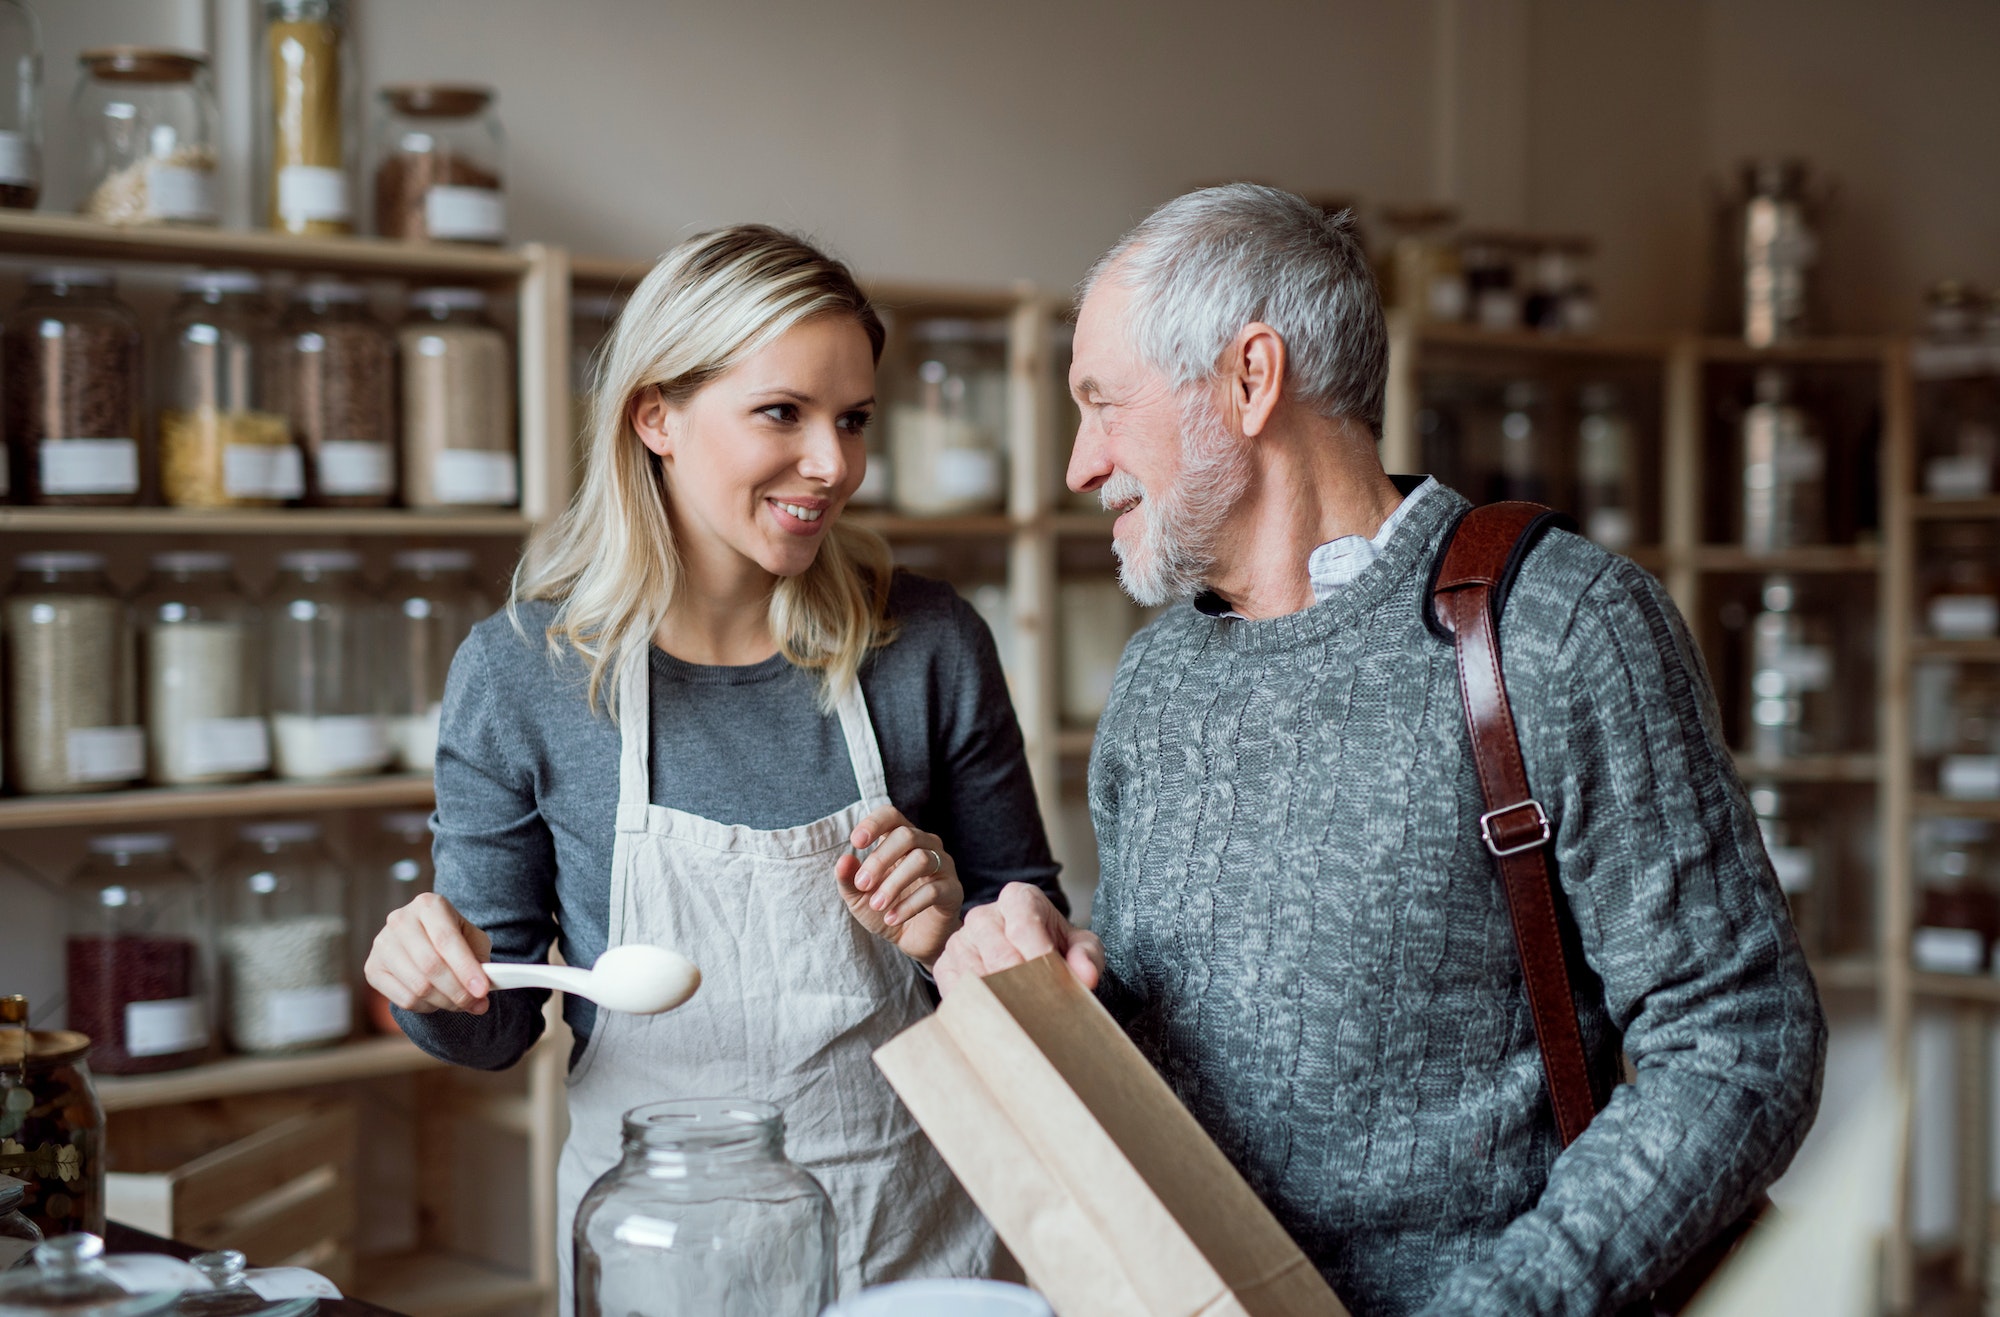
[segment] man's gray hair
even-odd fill
[[[1080,300],[1108,273],[1132,293],[1127,331],[1141,359],[1182,389],[1214,377],[1224,350],[1246,324],[1268,324],[1286,344],[1286,392],[1320,416],[1357,421],[1381,438],[1387,365],[1387,332],[1379,294],[1355,233],[1351,211],[1333,217],[1299,196],[1266,186],[1238,183],[1190,192],[1156,209],[1093,266],[1080,287]]]

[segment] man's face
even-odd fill
[[[1097,491],[1106,509],[1119,513],[1113,532],[1122,586],[1139,604],[1153,606],[1192,596],[1206,586],[1223,523],[1249,481],[1248,454],[1242,440],[1227,431],[1207,390],[1177,392],[1164,377],[1141,360],[1125,332],[1130,296],[1113,271],[1100,280],[1079,311],[1069,383],[1082,417],[1067,474],[1068,487],[1079,492]]]

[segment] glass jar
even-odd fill
[[[1826,952],[1825,900],[1818,890],[1822,869],[1817,842],[1819,831],[1792,796],[1776,782],[1764,781],[1749,784],[1749,797],[1774,874],[1789,903],[1795,927],[1810,957]]]
[[[1755,403],[1745,411],[1741,424],[1743,459],[1743,546],[1751,551],[1768,552],[1821,543],[1825,540],[1826,445],[1806,412],[1791,402],[1788,380],[1780,370],[1764,367],[1755,375]]]
[[[280,573],[267,606],[267,684],[276,774],[281,778],[312,780],[364,775],[381,771],[391,760],[377,686],[375,606],[360,587],[358,555],[345,550],[293,551],[280,557]]]
[[[236,589],[231,555],[212,551],[174,551],[151,556],[152,575],[135,602],[139,642],[142,704],[149,754],[149,780],[166,786],[236,781],[261,774],[270,768],[270,747],[261,694],[260,638],[257,609]]]
[[[1912,959],[1918,969],[1930,972],[1980,973],[1987,968],[1996,936],[2000,936],[2000,901],[1992,887],[1995,874],[1994,829],[1988,821],[1958,818],[1934,818],[1920,822],[1918,840],[1919,899],[1912,945]]]
[[[78,58],[83,71],[72,99],[73,155],[81,172],[75,189],[77,210],[95,220],[120,225],[171,223],[214,226],[219,220],[216,130],[219,115],[207,57],[190,52],[134,46],[119,46],[84,51]]]
[[[452,241],[496,245],[506,241],[502,135],[491,87],[426,83],[385,86],[378,92],[382,106],[374,184],[376,232],[384,237],[408,240]]]
[[[353,126],[353,61],[345,0],[263,0],[262,74],[265,88],[263,125],[265,206],[269,228],[297,235],[346,234],[354,228],[353,161],[358,135]]]
[[[925,320],[912,327],[916,365],[904,399],[891,409],[889,430],[894,503],[898,511],[915,516],[944,516],[991,511],[1004,507],[1006,499],[1005,440],[1007,429],[1007,323],[994,320]]]
[[[207,932],[202,886],[176,858],[171,837],[162,832],[92,837],[88,844],[88,859],[72,881],[66,957],[69,1026],[91,1037],[93,1068],[108,1074],[132,1074],[179,1068],[205,1061],[209,1053],[211,1014],[200,956]]]
[[[462,549],[425,549],[400,551],[394,558],[395,569],[384,598],[386,690],[390,710],[388,732],[398,766],[407,771],[430,772],[434,765],[445,682],[454,656],[474,625],[492,610],[472,579],[472,553]]]
[[[513,381],[507,337],[486,318],[488,296],[468,287],[419,289],[410,296],[411,317],[397,332],[402,382],[403,486],[406,505],[418,508],[466,506],[512,507],[519,499]]]
[[[1748,752],[1755,759],[1778,760],[1832,750],[1829,698],[1833,686],[1832,633],[1830,621],[1820,612],[1804,607],[1790,578],[1782,576],[1766,577],[1760,593],[1762,608],[1750,621]]]
[[[287,407],[292,432],[303,453],[306,502],[321,507],[379,507],[391,505],[396,494],[395,345],[392,333],[369,312],[366,291],[358,285],[334,279],[316,279],[297,288],[277,333],[274,371]]]
[[[1491,501],[1518,500],[1547,503],[1552,501],[1549,476],[1552,464],[1549,448],[1552,435],[1547,412],[1547,396],[1541,385],[1532,380],[1521,379],[1510,382],[1502,389],[1495,471],[1490,493]]]
[[[1735,270],[1739,275],[1737,328],[1747,344],[1760,348],[1805,337],[1815,330],[1816,290],[1814,281],[1819,249],[1817,205],[1809,189],[1807,165],[1798,159],[1747,160],[1740,169],[1740,194],[1722,214],[1726,240],[1734,246]]]
[[[9,451],[12,489],[17,501],[40,505],[127,506],[139,503],[142,490],[142,340],[136,316],[115,294],[113,276],[101,268],[43,268],[28,274],[28,293],[8,318],[0,342],[0,366],[4,366],[4,428]]]
[[[432,890],[434,878],[431,829],[428,813],[401,810],[380,816],[382,848],[372,857],[369,880],[357,884],[358,909],[356,916],[360,960],[365,961],[367,948],[393,911],[403,908],[420,895]],[[371,987],[365,993],[369,1020],[379,1032],[393,1035],[400,1032],[386,999]]]
[[[54,1236],[34,1248],[30,1262],[23,1262],[15,1274],[0,1277],[0,1313],[10,1317],[150,1317],[167,1314],[198,1273],[190,1273],[186,1264],[161,1254],[124,1255],[106,1260],[103,1241],[97,1234],[78,1232]]]
[[[20,0],[0,0],[0,81],[0,208],[34,210],[40,198],[42,186],[42,56],[38,26],[34,13]]]
[[[1923,585],[1923,618],[1929,634],[1941,640],[1989,639],[2000,634],[2000,575],[1996,575],[1994,534],[1990,526],[1975,522],[1949,522],[1938,525],[1931,538],[1931,553],[1926,555]]]
[[[6,603],[8,780],[19,791],[36,794],[101,790],[145,776],[145,733],[136,723],[134,668],[125,609],[103,573],[103,555],[80,552],[40,552],[17,556],[15,582]]]
[[[1952,672],[1940,758],[1937,767],[1937,790],[1946,798],[1964,800],[2000,800],[2000,672],[1987,664],[1960,664]]]
[[[1448,205],[1385,207],[1382,216],[1392,235],[1382,268],[1384,305],[1418,319],[1453,323],[1465,319],[1467,289],[1452,231],[1458,219],[1458,211]]]
[[[1580,521],[1586,536],[1613,552],[1626,553],[1637,540],[1637,504],[1634,463],[1636,446],[1635,428],[1615,385],[1605,383],[1584,384],[1577,397],[1582,414],[1578,430],[1578,505]]]
[[[218,953],[225,984],[227,1037],[236,1049],[253,1053],[279,1052],[323,1045],[345,1038],[352,1026],[352,999],[348,953],[349,920],[344,907],[341,876],[321,844],[320,825],[310,822],[272,822],[248,825],[239,830],[240,844],[222,863],[217,880],[222,893]]]
[[[1529,291],[1522,308],[1525,325],[1543,333],[1592,333],[1597,327],[1597,309],[1594,291],[1584,275],[1584,267],[1595,246],[1587,237],[1559,237],[1536,240],[1528,250],[1530,271]]]
[[[186,1292],[175,1305],[175,1317],[305,1317],[315,1311],[320,1296],[337,1297],[339,1292],[314,1274],[293,1268],[249,1269],[246,1254],[232,1248],[195,1255],[189,1263],[211,1288]]]
[[[284,411],[271,353],[273,326],[259,277],[246,271],[213,271],[185,276],[167,325],[159,438],[162,496],[167,505],[183,507],[274,506],[299,499],[304,493],[303,465]]]
[[[623,1158],[592,1185],[577,1208],[574,1230],[577,1317],[598,1317],[644,1311],[701,1313],[708,1317],[816,1317],[835,1296],[835,1221],[830,1201],[818,1181],[783,1155],[783,1120],[773,1105],[745,1100],[695,1099],[642,1104],[623,1115]]]
[[[28,1192],[28,1183],[9,1175],[0,1174],[0,1273],[27,1263],[36,1246],[44,1240],[42,1233],[21,1211]]]
[[[104,1230],[104,1116],[86,1062],[92,1041],[79,1031],[30,1030],[28,998],[18,995],[0,998],[0,1144],[9,1148],[10,1173],[29,1185],[21,1207],[30,1222],[49,1237],[79,1232]]]
[[[1461,243],[1461,260],[1467,288],[1469,317],[1483,329],[1502,332],[1520,329],[1522,322],[1522,298],[1515,278],[1515,243],[1501,234],[1466,234]]]

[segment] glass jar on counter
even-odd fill
[[[34,13],[20,0],[0,0],[0,208],[34,210],[41,196],[43,131],[42,116],[42,55],[38,25]]]
[[[221,905],[218,950],[225,983],[227,1033],[232,1046],[247,1053],[278,1052],[323,1045],[345,1038],[352,1027],[352,1000],[348,951],[349,920],[345,911],[341,875],[321,844],[321,826],[311,822],[262,822],[240,828],[238,845],[224,860],[217,874]]]
[[[393,911],[403,908],[420,895],[433,889],[432,835],[428,813],[401,810],[380,816],[382,848],[370,860],[372,867],[365,880],[357,884],[357,938],[359,959],[365,963],[367,948]],[[400,1032],[386,999],[370,987],[365,992],[369,1021],[379,1032],[392,1035]]]
[[[201,953],[208,933],[203,887],[177,860],[171,836],[160,832],[91,837],[86,862],[71,882],[66,961],[69,1025],[91,1037],[93,1068],[108,1074],[134,1074],[185,1067],[209,1058],[211,1015]]]
[[[1601,382],[1584,385],[1577,396],[1581,412],[1578,431],[1578,505],[1580,522],[1587,537],[1613,552],[1626,553],[1638,539],[1634,464],[1637,444],[1632,419],[1625,409],[1617,386]]]
[[[1388,308],[1424,320],[1453,323],[1465,320],[1467,292],[1458,249],[1451,233],[1459,217],[1456,208],[1442,205],[1386,206],[1381,214],[1392,235],[1382,268],[1383,301]]]
[[[32,1225],[49,1237],[105,1229],[104,1175],[104,1117],[86,1061],[92,1039],[74,1030],[34,1030],[29,1027],[29,1000],[23,995],[0,997],[0,1142],[8,1146],[13,1174],[28,1185],[21,1208]]]
[[[519,502],[519,482],[512,371],[507,337],[487,319],[488,296],[471,288],[429,288],[410,294],[411,317],[398,331],[402,386],[404,496],[407,506],[422,508],[465,506],[511,507]]]
[[[274,506],[299,499],[304,493],[303,463],[291,436],[271,353],[273,325],[259,277],[246,271],[213,271],[187,275],[169,317],[165,339],[159,437],[162,496],[167,504],[181,507]]]
[[[354,125],[354,69],[346,4],[341,0],[264,0],[262,45],[264,187],[267,222],[271,229],[297,235],[343,234],[353,232],[355,200],[352,179],[359,134]]]
[[[997,510],[1006,504],[1005,438],[1007,431],[1007,325],[1005,321],[936,319],[917,322],[913,327],[915,373],[890,415],[890,448],[893,496],[897,511],[914,516],[946,516]]]
[[[382,507],[394,502],[398,462],[395,420],[395,342],[392,333],[369,312],[366,291],[357,284],[332,279],[315,279],[297,288],[277,334],[274,370],[287,406],[291,430],[303,454],[306,502],[321,507]]]
[[[1769,552],[1822,543],[1825,538],[1826,485],[1826,445],[1807,413],[1791,401],[1789,382],[1781,371],[1769,367],[1759,370],[1755,379],[1755,402],[1745,411],[1741,424],[1743,463],[1743,547],[1752,551]]]
[[[174,223],[212,226],[219,221],[216,130],[219,115],[207,57],[184,51],[134,46],[118,46],[84,51],[79,58],[82,71],[72,101],[73,157],[79,170],[75,191],[77,210],[95,220],[120,225]]]
[[[392,758],[378,691],[376,606],[360,586],[358,556],[348,550],[291,551],[280,557],[279,574],[266,608],[266,680],[276,775],[290,779],[317,780],[372,774],[383,770]]]
[[[472,553],[462,549],[423,549],[398,552],[394,559],[395,572],[385,592],[384,615],[387,633],[383,638],[389,707],[389,734],[398,766],[409,771],[431,772],[434,764],[445,683],[453,657],[475,624],[492,610],[472,579]]]
[[[85,552],[37,552],[17,556],[14,586],[6,601],[7,779],[18,791],[35,794],[103,790],[145,776],[145,734],[137,724],[134,671],[125,607],[104,575],[104,556]]]
[[[1750,620],[1748,752],[1757,760],[1780,760],[1832,750],[1830,697],[1833,684],[1832,623],[1822,612],[1806,607],[1790,577],[1774,576],[1765,578],[1760,593],[1761,609]]]
[[[35,1247],[43,1241],[43,1234],[27,1217],[22,1210],[28,1191],[27,1183],[10,1175],[0,1174],[0,1273],[26,1264]]]
[[[483,86],[421,83],[386,86],[378,92],[382,107],[374,182],[376,233],[395,239],[501,244],[506,238],[502,132],[493,108],[494,90]]]
[[[114,280],[107,270],[58,266],[30,272],[26,296],[7,319],[0,341],[0,368],[4,368],[4,426],[15,500],[38,505],[127,506],[140,502],[142,487],[142,340],[136,316],[115,294]]]
[[[831,1203],[821,1185],[783,1154],[783,1120],[775,1106],[749,1100],[695,1099],[650,1103],[624,1113],[622,1160],[597,1180],[578,1205],[574,1227],[577,1317],[597,1317],[641,1311],[697,1312],[713,1317],[816,1317],[835,1297],[835,1223]]]
[[[2000,576],[1995,570],[1996,548],[1992,528],[1978,522],[1945,522],[1935,527],[1923,570],[1923,616],[1926,629],[1935,638],[1953,640],[1992,638],[2000,633]]]
[[[271,767],[270,742],[261,693],[260,632],[257,610],[235,586],[231,555],[212,551],[172,551],[151,556],[152,575],[134,604],[138,630],[142,704],[148,748],[149,780],[166,786],[236,781],[261,774]]]

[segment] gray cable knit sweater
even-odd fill
[[[1785,1168],[1816,1113],[1826,1037],[1817,995],[1719,728],[1703,664],[1677,611],[1647,573],[1571,534],[1552,533],[1528,557],[1502,619],[1503,662],[1532,784],[1556,826],[1555,861],[1590,971],[1575,985],[1587,1052],[1608,1080],[1622,1044],[1638,1075],[1561,1157],[1503,895],[1475,826],[1481,805],[1449,647],[1425,629],[1420,604],[1443,529],[1466,502],[1443,489],[1419,501],[1366,573],[1310,610],[1265,621],[1220,620],[1183,605],[1149,627],[1126,650],[1092,755],[1090,792],[1103,869],[1094,922],[1109,955],[1104,1000],[1358,1317],[1403,1314],[1599,1314],[1651,1288]]]

